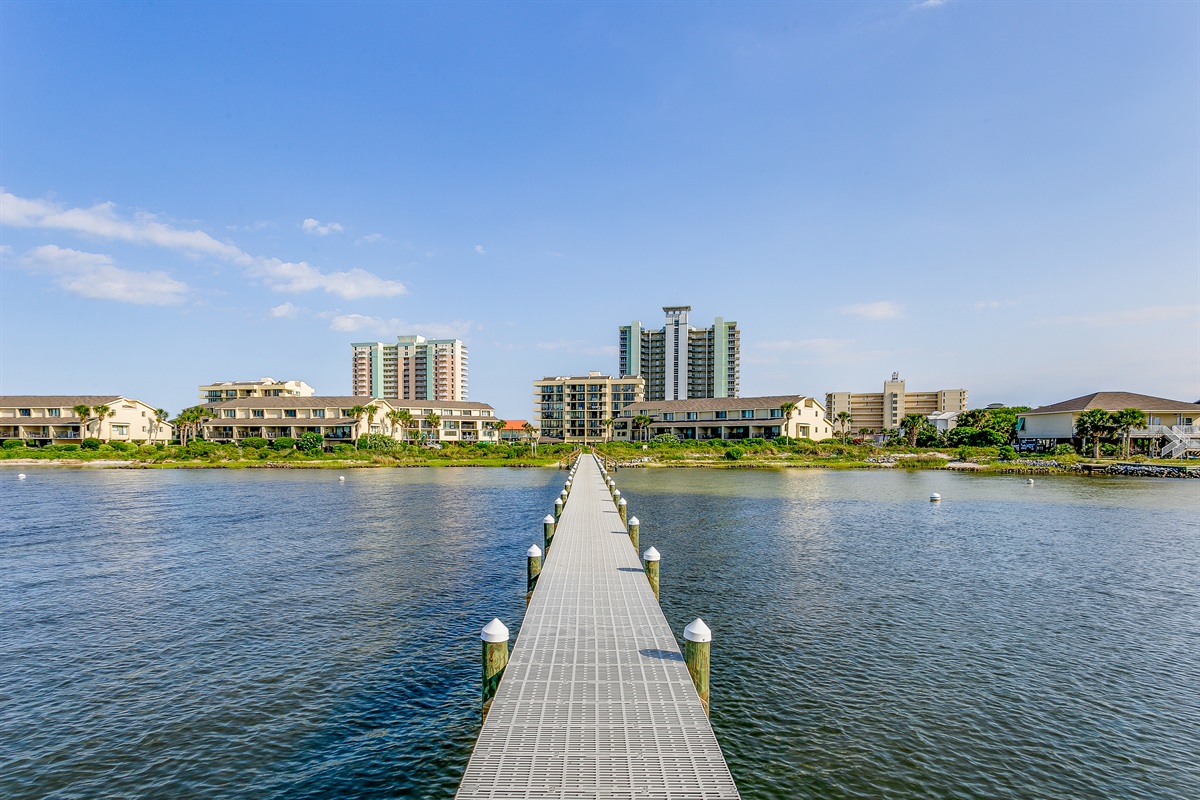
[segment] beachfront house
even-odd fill
[[[82,439],[95,438],[105,442],[169,442],[173,435],[173,426],[157,417],[155,408],[139,400],[115,395],[81,396],[0,396],[0,440],[19,440],[39,446],[51,444],[78,444]],[[87,412],[81,416],[83,406],[87,406]]]
[[[772,439],[782,436],[820,440],[834,436],[831,424],[826,418],[824,406],[813,397],[795,395],[732,398],[713,398],[665,401],[646,401],[632,404],[623,408],[613,424],[613,439],[635,441],[646,440],[658,434],[673,434],[682,439],[723,439],[734,440],[750,438]],[[640,417],[650,418],[650,423],[643,428],[636,425],[634,420]],[[784,413],[783,406],[788,403],[795,404],[788,415]]]
[[[1128,392],[1097,392],[1041,407],[1019,414],[1017,421],[1017,437],[1020,442],[1047,448],[1062,443],[1079,444],[1075,432],[1079,415],[1094,408],[1114,412],[1133,407],[1143,412],[1147,419],[1146,427],[1131,431],[1131,439],[1163,440],[1164,444],[1161,454],[1167,457],[1175,457],[1200,450],[1200,404],[1174,400]]]

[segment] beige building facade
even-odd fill
[[[847,427],[850,432],[857,432],[865,429],[875,433],[898,428],[907,414],[919,414],[926,417],[936,414],[966,411],[968,392],[964,389],[948,389],[910,393],[898,373],[893,373],[890,380],[884,382],[883,392],[877,393],[830,392],[826,394],[825,407],[827,418],[840,429],[840,424],[836,423],[839,412],[849,412],[851,420]]]
[[[1181,457],[1200,451],[1200,404],[1186,402],[1128,392],[1097,392],[1034,409],[1017,416],[1017,439],[1023,442],[1031,441],[1044,445],[1076,442],[1075,428],[1080,415],[1087,410],[1099,409],[1112,413],[1128,408],[1138,409],[1146,415],[1146,427],[1130,431],[1131,438],[1161,440],[1165,443],[1160,454],[1166,457]]]
[[[438,402],[400,401],[360,396],[315,396],[303,397],[244,398],[207,405],[214,416],[204,424],[204,438],[212,441],[236,442],[249,437],[259,437],[271,440],[281,437],[297,438],[310,431],[321,434],[326,444],[350,443],[367,434],[385,434],[403,441],[427,443],[496,441],[499,435],[492,423],[495,419],[493,407],[485,403],[444,401]],[[406,429],[389,417],[389,412],[408,409],[412,424]],[[374,408],[375,412],[356,417],[352,409],[359,407]],[[428,417],[431,412],[437,417],[436,424]]]
[[[142,401],[122,396],[103,395],[96,396],[0,396],[0,440],[17,439],[35,443],[39,445],[77,443],[86,438],[97,438],[104,442],[117,441],[137,443],[169,442],[173,436],[173,427],[164,420],[159,420],[155,409]],[[81,406],[88,406],[88,412],[82,416],[75,410]]]
[[[307,397],[315,395],[315,390],[305,382],[297,380],[278,381],[269,377],[264,377],[258,380],[246,381],[221,381],[198,387],[200,400],[204,403],[211,403],[234,399],[257,397]]]
[[[468,349],[460,339],[430,339],[417,335],[398,336],[396,343],[368,342],[352,344],[352,391],[355,395],[408,400],[435,401],[466,401],[468,397]]]
[[[708,440],[713,439],[736,440],[750,438],[774,439],[782,436],[820,440],[830,438],[833,433],[822,404],[813,397],[798,395],[784,395],[736,398],[715,398],[669,401],[644,401],[623,408],[614,426],[614,438],[630,441],[646,440],[658,434],[673,434],[682,439]],[[638,427],[633,420],[640,416],[649,417],[652,421],[647,427]],[[784,413],[783,406],[790,403],[794,406],[789,413]]]
[[[616,419],[626,407],[644,400],[645,380],[640,377],[613,377],[594,371],[585,376],[546,377],[534,383],[534,424],[540,427],[542,437],[573,442],[600,442],[611,438]]]

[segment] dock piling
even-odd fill
[[[640,522],[638,518],[635,516],[629,519],[628,528],[628,534],[635,552],[639,552]]]
[[[625,498],[620,498],[618,502],[618,509],[619,515],[623,524],[627,524],[627,502]]]
[[[544,535],[543,550],[547,556],[555,533],[556,521],[554,516],[547,514],[543,521]]]
[[[710,663],[711,631],[701,618],[697,618],[684,629],[685,646],[685,661],[706,714],[710,714]]]
[[[658,550],[652,546],[645,553],[643,557],[644,563],[644,569],[656,599],[660,599],[660,564],[661,556]]]
[[[554,517],[555,521],[561,518],[562,513],[564,504],[562,498],[556,498],[554,505]]]
[[[486,718],[508,662],[509,654],[508,644],[509,630],[498,618],[494,618],[481,632],[482,646],[482,719]]]
[[[526,604],[528,605],[540,574],[542,565],[542,559],[543,551],[534,543],[527,551],[527,587]]]

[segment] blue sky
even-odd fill
[[[886,2],[773,4],[64,3],[4,1],[0,18],[0,394],[123,393],[175,411],[196,401],[195,386],[219,379],[302,378],[323,394],[348,393],[350,343],[413,333],[464,338],[470,349],[470,394],[512,420],[530,415],[534,378],[616,368],[617,327],[634,319],[658,327],[664,305],[691,304],[694,325],[721,315],[742,327],[742,395],[876,390],[897,369],[913,389],[968,388],[972,407],[994,402],[1042,405],[1097,390],[1129,390],[1189,401],[1200,398],[1200,5],[1191,2],[1081,3]]]

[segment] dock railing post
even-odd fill
[[[710,714],[710,661],[711,631],[701,618],[697,618],[684,629],[685,646],[685,661],[706,715]]]
[[[643,556],[645,573],[657,600],[660,598],[660,564],[661,556],[655,547],[650,547]]]
[[[628,532],[631,542],[635,552],[639,552],[640,523],[639,519],[635,516],[629,519]]]
[[[622,523],[627,525],[627,502],[625,498],[621,498],[618,502],[618,510]]]
[[[613,495],[613,502],[619,507],[621,500],[621,494],[619,490],[614,490]]]
[[[509,630],[498,618],[494,618],[481,632],[482,646],[482,719],[486,718],[508,662],[509,653],[508,644]]]
[[[542,563],[542,558],[543,552],[535,543],[527,550],[527,588],[526,603],[528,605],[540,574]]]
[[[556,523],[555,517],[551,515],[547,515],[543,520],[544,536],[543,548],[544,552],[547,556],[555,533]]]
[[[561,497],[556,498],[554,505],[554,518],[556,522],[561,517],[564,505]]]

